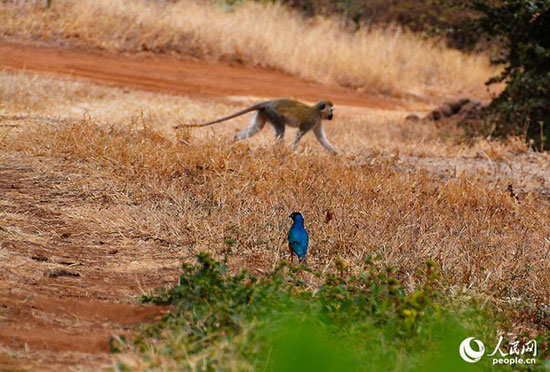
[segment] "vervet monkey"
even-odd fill
[[[250,107],[228,116],[219,119],[204,123],[196,124],[184,124],[176,126],[173,128],[188,127],[198,127],[211,125],[234,118],[252,111],[256,111],[249,125],[244,129],[235,135],[235,140],[241,140],[252,136],[258,133],[264,126],[267,120],[273,126],[277,139],[282,140],[284,136],[285,129],[285,125],[298,128],[298,131],[292,145],[293,149],[295,150],[302,136],[312,129],[317,139],[326,149],[335,154],[337,153],[326,137],[322,125],[322,119],[332,120],[333,116],[334,107],[331,101],[325,100],[311,106],[295,100],[289,99],[276,99],[259,103]]]

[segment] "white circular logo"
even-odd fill
[[[485,349],[484,344],[480,341],[473,338],[475,337],[470,337],[463,340],[460,345],[459,350],[460,355],[463,360],[469,363],[474,363],[478,362],[485,353]],[[472,340],[477,344],[479,351],[473,350],[470,344]]]

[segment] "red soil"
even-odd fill
[[[305,81],[282,73],[255,67],[238,65],[238,66],[187,59],[178,59],[162,56],[131,57],[114,55],[87,50],[65,49],[57,47],[22,44],[0,41],[0,68],[24,69],[28,71],[53,73],[81,77],[122,86],[151,91],[179,94],[195,97],[224,99],[229,96],[288,97],[309,101],[328,99],[332,100],[336,106],[343,105],[391,110],[404,108],[410,104],[406,101],[373,94],[359,93],[352,90]],[[418,108],[418,101],[414,107]]]

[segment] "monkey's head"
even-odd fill
[[[321,101],[317,103],[315,107],[319,112],[321,116],[321,118],[325,119],[332,120],[333,116],[334,107],[331,101],[325,100],[326,101]]]

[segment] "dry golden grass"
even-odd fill
[[[443,139],[440,130],[432,126],[399,122],[389,119],[381,123],[378,117],[352,117],[329,126],[329,135],[344,151],[341,157],[330,157],[309,138],[299,154],[292,153],[287,146],[274,144],[270,134],[248,142],[231,143],[226,136],[196,131],[186,133],[187,145],[179,142],[160,117],[176,120],[178,104],[196,108],[194,115],[200,115],[200,109],[227,112],[231,107],[149,93],[131,92],[84,83],[3,73],[0,77],[0,99],[9,96],[13,106],[4,106],[2,124],[15,124],[16,128],[0,127],[0,151],[11,156],[31,156],[42,160],[42,172],[55,162],[76,167],[83,179],[73,187],[89,190],[110,190],[101,195],[93,195],[97,202],[65,207],[63,214],[101,234],[113,234],[122,238],[136,236],[164,241],[176,260],[180,257],[190,257],[200,251],[213,252],[218,258],[227,249],[226,238],[236,239],[229,262],[234,269],[245,267],[261,272],[268,270],[287,258],[286,237],[290,211],[302,211],[311,236],[310,265],[320,272],[340,259],[353,270],[368,254],[376,254],[386,262],[400,267],[401,276],[412,283],[417,280],[417,271],[429,257],[441,265],[444,281],[456,291],[473,290],[507,306],[513,302],[538,307],[542,315],[550,298],[549,256],[550,240],[550,206],[542,191],[548,191],[548,155],[529,153],[525,147],[514,142],[504,143],[481,141],[471,147]],[[80,118],[70,117],[86,101],[88,115]],[[138,110],[140,100],[149,102],[149,114],[141,116]],[[505,189],[512,182],[521,196],[518,202]],[[113,107],[129,107],[125,115],[115,113]],[[26,88],[38,93],[28,101]],[[41,89],[38,85],[65,87],[61,89]],[[326,221],[328,211],[335,219]],[[117,118],[111,122],[109,111]],[[16,111],[21,117],[10,117]]]
[[[122,123],[134,120],[146,119],[148,123],[160,127],[170,128],[181,120],[197,121],[204,118],[204,110],[227,114],[232,109],[226,105],[193,100],[182,97],[131,91],[127,89],[109,87],[66,78],[55,77],[51,75],[29,75],[0,70],[0,114],[6,114],[22,116],[28,115],[55,118],[61,117],[79,119],[87,115],[112,124]]]
[[[463,54],[395,27],[382,29],[365,27],[353,33],[343,28],[338,20],[319,18],[305,20],[297,14],[277,5],[262,5],[250,2],[232,9],[186,0],[176,2],[113,0],[55,0],[51,10],[45,10],[42,1],[0,2],[0,34],[7,38],[40,39],[79,45],[92,46],[111,51],[146,51],[194,55],[212,59],[238,61],[276,69],[308,79],[371,91],[396,94],[469,93],[483,91],[483,82],[495,73],[485,56]]]

